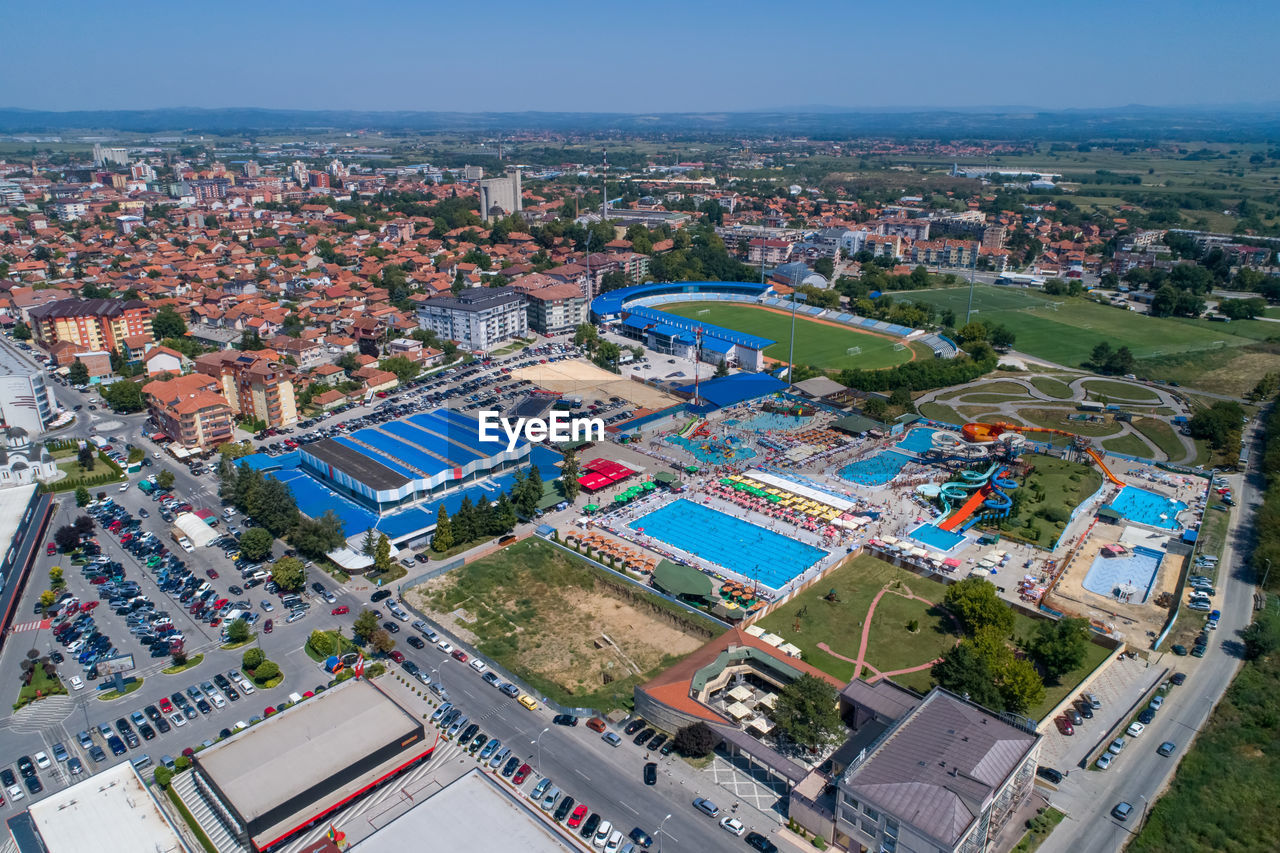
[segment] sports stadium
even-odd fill
[[[621,335],[639,341],[655,351],[687,358],[699,357],[699,334],[702,360],[714,363],[726,361],[746,370],[763,371],[772,362],[786,361],[790,354],[792,302],[775,294],[771,285],[745,282],[678,282],[644,284],[608,292],[594,299],[591,307],[594,320]],[[834,309],[796,303],[795,361],[826,369],[890,367],[926,354],[950,358],[958,352],[956,345],[944,337]]]

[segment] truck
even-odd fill
[[[155,487],[153,483],[149,480],[145,479],[138,482],[137,486],[140,491],[149,496],[154,491]]]

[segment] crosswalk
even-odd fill
[[[9,729],[19,732],[38,732],[59,726],[71,713],[75,706],[75,702],[71,697],[64,695],[53,695],[32,703],[12,713],[5,721]]]
[[[48,629],[52,623],[52,619],[41,619],[15,624],[10,626],[8,633],[12,634],[29,631]]]

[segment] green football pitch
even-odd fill
[[[1023,289],[980,285],[974,289],[972,320],[1005,325],[1016,334],[1015,349],[1046,360],[1074,367],[1087,361],[1094,347],[1104,341],[1115,347],[1128,346],[1137,358],[1246,346],[1256,341],[1228,332],[1231,326],[1167,318],[1157,318],[1102,305],[1079,298],[1053,297]],[[969,301],[969,288],[963,287],[935,290],[897,292],[891,294],[895,301],[924,302],[955,313],[958,323],[963,324]]]
[[[874,369],[894,366],[911,360],[913,351],[895,339],[816,322],[797,316],[795,322],[796,335],[795,350],[795,363],[831,370],[851,368]],[[764,351],[767,357],[783,362],[788,360],[791,329],[791,315],[746,305],[718,302],[689,302],[654,306],[658,310],[776,341]],[[859,352],[849,353],[855,347]]]

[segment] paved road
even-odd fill
[[[1256,468],[1244,475],[1230,476],[1239,507],[1233,518],[1220,564],[1222,593],[1220,625],[1203,659],[1165,655],[1153,656],[1153,664],[1188,672],[1186,685],[1173,688],[1163,708],[1139,738],[1135,738],[1107,772],[1074,770],[1049,802],[1067,812],[1067,817],[1039,849],[1045,853],[1118,850],[1139,827],[1151,801],[1163,791],[1194,737],[1235,676],[1243,659],[1239,633],[1251,620],[1255,574],[1247,562],[1248,545],[1263,482]],[[1110,816],[1110,810],[1119,802],[1128,801],[1138,812],[1125,823]],[[1261,431],[1251,424],[1244,440],[1254,447],[1254,459],[1261,450]],[[1155,750],[1166,739],[1179,745],[1174,757],[1160,757]],[[1193,612],[1183,611],[1182,620],[1199,618]]]

